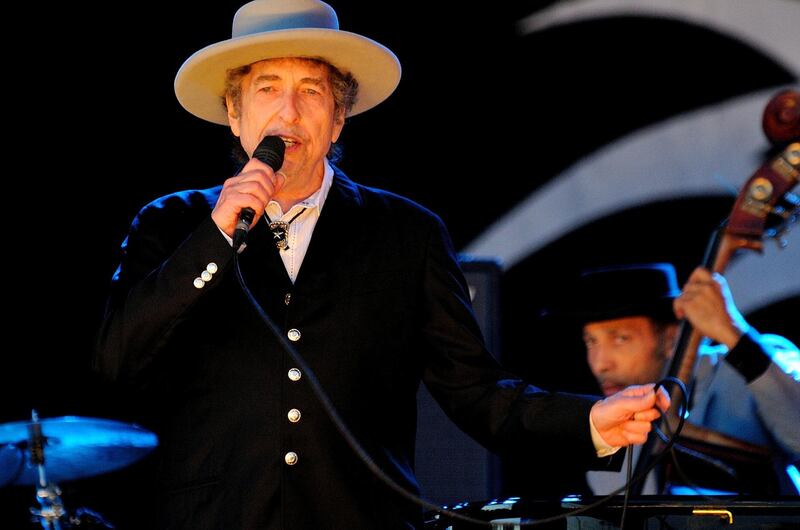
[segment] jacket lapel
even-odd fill
[[[278,298],[282,299],[283,295],[291,286],[291,282],[284,265],[272,240],[272,235],[268,230],[266,220],[262,218],[252,229],[248,235],[247,246],[240,256],[240,262],[244,278],[256,298],[264,308],[273,307]]]
[[[354,241],[361,202],[361,197],[354,183],[345,176],[341,171],[334,167],[334,179],[313,233],[307,252],[295,283],[295,288],[316,292],[329,290],[343,287],[341,279],[335,280],[331,275],[347,269],[347,263],[356,258]]]

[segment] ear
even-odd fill
[[[343,129],[345,121],[344,111],[339,111],[334,118],[333,128],[331,141],[333,143],[337,142]]]
[[[670,324],[665,327],[664,333],[666,345],[666,353],[667,359],[671,359],[673,357],[675,344],[678,337],[679,326],[676,322],[675,324]]]
[[[229,125],[233,134],[237,137],[241,136],[240,135],[240,117],[230,96],[226,95],[225,101],[227,110],[227,114]]]

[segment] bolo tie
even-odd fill
[[[303,208],[287,222],[279,220],[273,222],[265,212],[264,215],[269,224],[268,223],[268,228],[273,235],[273,240],[278,250],[289,250],[288,241],[288,226],[294,221],[307,209]]]

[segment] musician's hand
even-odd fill
[[[271,167],[258,159],[252,158],[245,165],[239,174],[226,180],[211,215],[213,220],[218,227],[230,237],[233,235],[241,210],[248,207],[253,209],[255,214],[251,227],[255,225],[264,212],[269,201],[278,193],[285,182],[285,176],[280,172],[275,173]]]
[[[646,440],[651,427],[651,422],[659,418],[661,411],[666,411],[670,404],[670,398],[662,387],[655,393],[653,384],[637,386],[631,386],[596,403],[592,408],[590,413],[591,419],[600,436],[610,446],[619,447],[635,444],[643,444]]]
[[[698,268],[693,271],[680,296],[675,300],[673,305],[675,313],[678,318],[686,318],[699,333],[725,345],[730,349],[736,345],[741,335],[745,333],[749,327],[741,314],[736,307],[726,281],[722,276],[716,273],[713,274],[704,268]]]

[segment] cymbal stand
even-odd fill
[[[37,466],[39,478],[36,495],[40,508],[33,507],[29,510],[39,521],[43,529],[50,530],[62,530],[61,521],[65,511],[60,497],[61,491],[55,483],[49,483],[46,478],[44,448],[46,440],[43,435],[37,412],[33,409],[31,423],[28,427],[29,437],[29,448],[31,464]]]

